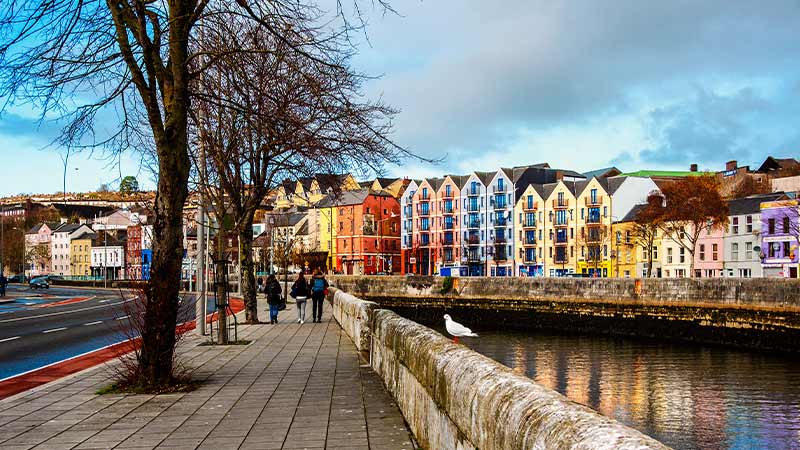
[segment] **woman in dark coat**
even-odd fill
[[[298,323],[303,324],[305,319],[306,304],[309,294],[309,289],[308,284],[302,272],[301,272],[291,288],[291,295],[296,301],[298,317]]]
[[[267,279],[267,281],[264,289],[266,294],[270,312],[270,324],[278,324],[278,318],[279,308],[282,303],[282,299],[281,297],[282,291],[281,287],[274,274],[270,274]]]

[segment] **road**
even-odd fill
[[[11,284],[7,293],[15,301],[0,304],[0,380],[125,340],[138,333],[132,329],[129,315],[133,315],[137,302],[128,293],[112,290],[52,287],[48,290],[30,291],[27,286]],[[180,322],[194,319],[193,297],[187,297],[183,302],[186,306],[181,308]],[[213,299],[209,303],[213,309]]]

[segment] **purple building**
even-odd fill
[[[800,229],[797,200],[779,200],[771,202],[765,202],[761,204],[761,251],[762,265],[765,277],[779,277],[798,278],[798,236]]]

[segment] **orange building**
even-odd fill
[[[374,191],[370,189],[362,189],[353,191],[342,192],[335,202],[337,211],[336,238],[337,245],[336,266],[337,271],[348,274],[367,275],[385,272],[390,273],[399,273],[401,269],[400,258],[400,223],[401,217],[399,200],[386,191]]]

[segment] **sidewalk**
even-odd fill
[[[295,315],[291,307],[281,314],[280,325],[240,326],[239,337],[253,341],[247,346],[195,346],[201,339],[189,336],[182,345],[183,360],[196,369],[195,378],[206,380],[195,392],[157,396],[133,395],[94,395],[98,389],[108,384],[108,366],[99,366],[0,402],[0,449],[154,449],[371,449],[413,449],[409,432],[397,407],[392,401],[376,374],[368,367],[360,367],[355,347],[330,315],[330,305],[326,304],[327,311],[321,324],[307,323],[300,325],[290,320]]]

